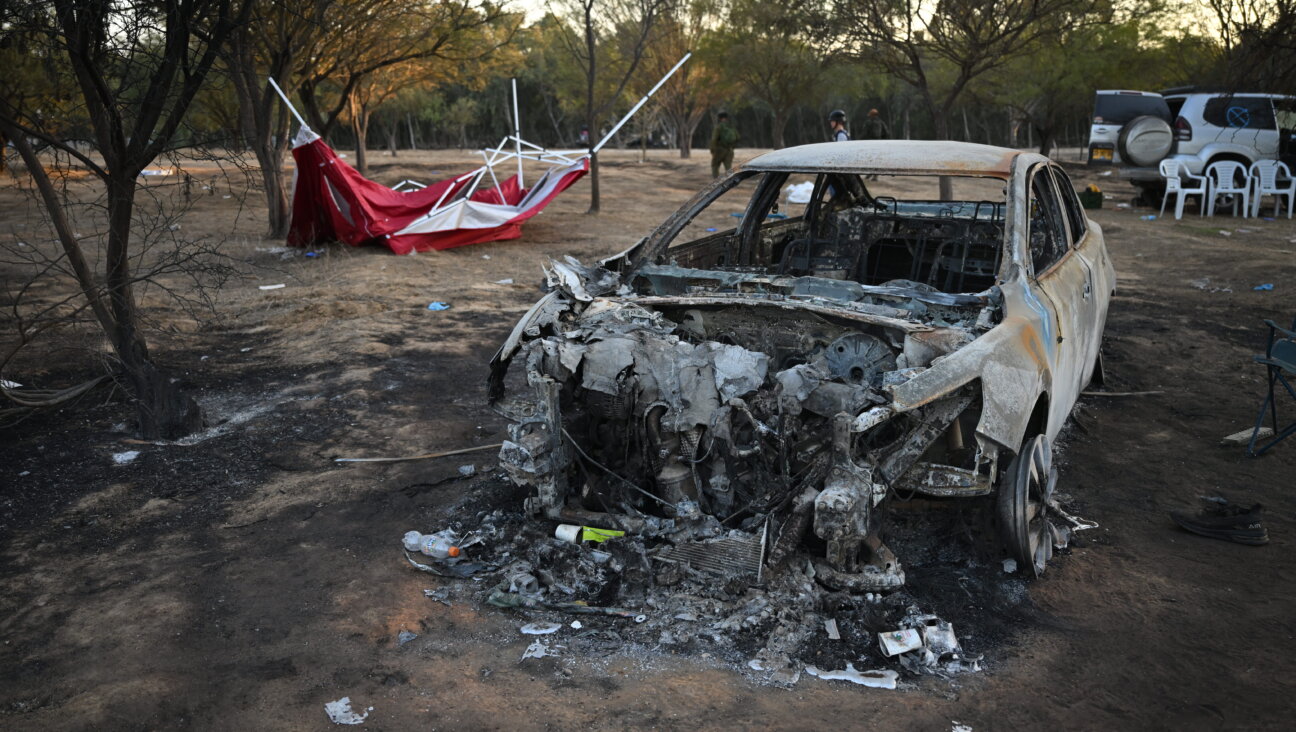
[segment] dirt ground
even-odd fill
[[[132,410],[119,391],[105,386],[67,407],[0,432],[0,729],[324,729],[324,704],[348,695],[371,729],[791,728],[972,729],[1270,729],[1290,725],[1295,648],[1296,556],[1292,551],[1296,439],[1255,460],[1218,440],[1251,424],[1261,397],[1262,318],[1288,323],[1296,313],[1296,220],[1139,219],[1151,210],[1115,208],[1133,189],[1069,164],[1077,186],[1095,182],[1110,193],[1106,208],[1090,213],[1105,231],[1120,278],[1105,337],[1109,389],[1149,395],[1084,398],[1065,443],[1060,484],[1077,513],[1098,523],[1029,585],[1029,613],[1014,615],[1003,642],[963,641],[986,655],[984,672],[952,681],[927,676],[886,691],[804,677],[790,689],[771,687],[718,659],[641,646],[518,662],[530,639],[519,634],[520,614],[462,601],[436,602],[422,592],[452,583],[412,571],[398,549],[403,532],[473,521],[482,505],[514,493],[498,478],[493,452],[412,463],[337,465],[334,457],[404,455],[498,443],[505,424],[485,406],[485,365],[521,313],[537,298],[545,257],[572,254],[587,261],[628,247],[708,180],[707,159],[654,150],[644,164],[630,151],[604,155],[602,216],[587,216],[588,185],[582,182],[525,226],[523,239],[400,258],[378,248],[329,247],[313,257],[267,250],[258,199],[209,169],[192,169],[204,189],[180,231],[218,237],[242,273],[220,290],[214,313],[198,319],[149,294],[143,302],[163,330],[150,336],[155,355],[200,399],[213,428],[177,445],[132,442]],[[1271,544],[1257,548],[1198,538],[1174,527],[1166,512],[1194,508],[1198,495],[1264,503]],[[65,386],[94,373],[96,347],[83,337],[31,349],[4,378],[39,387]],[[467,153],[373,154],[375,180],[435,179],[473,167]],[[0,184],[1,238],[38,240],[31,205],[8,176]],[[2,269],[5,311],[21,273],[11,264]],[[472,462],[480,477],[456,481],[459,466]],[[975,604],[964,613],[994,614],[997,607]],[[129,451],[139,456],[119,466],[111,456]],[[420,636],[401,646],[402,629]]]

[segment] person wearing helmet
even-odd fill
[[[846,113],[842,110],[838,109],[831,112],[828,118],[831,132],[831,141],[837,142],[842,141],[848,141],[852,138],[846,128]]]

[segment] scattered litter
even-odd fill
[[[1011,558],[1007,558],[1002,561],[1003,572],[1010,574],[1016,572],[1017,568],[1017,563],[1015,559]]]
[[[485,254],[480,257],[484,260],[490,260],[491,258],[491,256],[489,255],[485,255]]]
[[[1264,283],[1254,287],[1253,290],[1258,291],[1271,291],[1274,289],[1274,285],[1271,283]]]
[[[1140,219],[1146,221],[1153,221],[1157,219],[1156,215],[1149,214],[1140,216]]]
[[[1262,217],[1262,220],[1269,222],[1272,222],[1276,220],[1275,218],[1271,217]]]
[[[861,672],[856,670],[851,663],[847,663],[845,670],[835,671],[823,671],[814,666],[806,667],[806,673],[824,680],[842,680],[869,687],[887,689],[895,689],[898,676],[897,672],[890,670],[874,670]]]
[[[461,554],[461,550],[458,539],[450,529],[439,532],[425,535],[415,531],[409,531],[403,537],[403,545],[408,552],[419,552],[436,559],[446,560],[451,563],[457,561]]]
[[[1117,203],[1116,206],[1119,209],[1130,209],[1132,208],[1131,204],[1125,203]]]
[[[118,465],[123,465],[131,463],[134,460],[140,455],[140,451],[124,451],[126,452],[114,453],[112,456],[113,462]]]
[[[504,285],[514,285],[514,278],[507,278],[495,281],[495,284]]]
[[[397,637],[398,646],[403,646],[419,637],[417,634],[407,630],[401,630]]]
[[[1241,446],[1249,444],[1255,428],[1247,428],[1247,429],[1231,434],[1223,438],[1220,443],[1221,446]],[[1262,439],[1270,437],[1274,434],[1270,427],[1261,427],[1259,431],[1256,435],[1256,439]]]
[[[922,638],[918,630],[910,628],[884,632],[878,634],[879,644],[884,655],[891,657],[912,651],[922,647]]]
[[[325,704],[326,713],[332,722],[336,724],[353,725],[362,724],[373,709],[372,705],[362,714],[358,714],[351,709],[351,702],[348,696]]]
[[[26,470],[21,472],[17,475],[20,477],[25,477],[31,474],[31,471],[26,471]]]
[[[245,347],[240,349],[240,353],[246,353],[251,351],[254,349],[251,347]]]
[[[1253,233],[1255,230],[1247,228],[1238,228],[1233,230],[1236,233],[1242,233],[1244,234]]]
[[[951,732],[973,732],[973,728],[969,725],[963,724],[957,721],[952,721],[952,725]]]
[[[231,199],[232,197],[232,195],[227,194],[222,196],[223,199]]]
[[[561,624],[550,622],[536,622],[524,625],[520,628],[520,632],[527,635],[546,635],[554,633],[561,629]]]
[[[459,467],[458,470],[459,475],[463,477],[470,477],[476,474],[475,464],[467,464]]]
[[[446,587],[434,590],[430,589],[425,589],[424,592],[425,597],[432,599],[445,605],[450,606],[449,598],[449,593]]]
[[[1107,177],[1112,175],[1112,170],[1108,170],[1098,174],[1100,175],[1098,176]]]
[[[452,564],[438,562],[434,565],[421,563],[415,560],[407,551],[405,555],[408,562],[418,570],[442,577],[465,579],[481,572],[497,568],[493,565],[478,561],[462,561]]]
[[[1194,288],[1212,293],[1220,292],[1231,293],[1232,289],[1228,287],[1220,287],[1212,286],[1211,281],[1209,277],[1204,277],[1199,279],[1190,281],[1189,284]]]
[[[141,177],[146,176],[167,176],[172,175],[174,171],[170,170],[152,169],[143,169],[139,174]]]
[[[433,311],[442,311],[450,309],[450,305],[439,301],[435,301],[428,305],[427,309]]]
[[[521,660],[532,658],[557,657],[562,655],[557,651],[565,646],[557,645],[551,647],[543,641],[537,639],[527,647],[522,656]]]
[[[563,541],[571,543],[590,542],[602,543],[610,539],[625,536],[625,531],[605,529],[567,524],[560,524],[555,530],[555,537]]]
[[[714,227],[710,227],[706,228],[707,233],[708,232],[714,232],[718,231],[718,229]]]
[[[571,629],[577,630],[581,629],[584,625],[578,620],[573,620],[570,625]]]
[[[311,251],[307,251],[304,256],[309,257],[315,257],[320,256],[318,252]]]
[[[7,380],[0,379],[0,387],[8,389],[15,389],[20,388],[23,386],[19,383]]]
[[[1219,234],[1227,237],[1232,235],[1232,232],[1227,230],[1219,230]]]
[[[832,640],[841,640],[841,635],[836,620],[831,618],[825,620],[825,630],[829,639]]]
[[[265,291],[266,290],[275,290],[280,289],[286,287],[286,284],[282,283],[278,284],[258,286],[260,287],[258,289]]]

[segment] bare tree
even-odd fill
[[[644,61],[639,85],[646,91],[667,73],[687,53],[693,50],[694,56],[670,78],[658,93],[658,106],[674,131],[681,158],[690,158],[693,134],[710,107],[726,97],[728,90],[722,71],[722,62],[717,51],[709,41],[720,18],[720,0],[672,0],[660,19],[648,56]]]
[[[266,78],[272,76],[289,95],[295,93],[299,77],[297,71],[299,65],[326,33],[325,19],[336,0],[260,0],[254,4],[252,20],[236,30],[223,55],[223,66],[231,79],[239,102],[240,125],[247,145],[257,157],[268,210],[268,238],[285,238],[290,224],[290,212],[283,164],[290,142],[290,117]]]
[[[1052,32],[1059,25],[1074,24],[1097,4],[1096,0],[940,0],[934,4],[925,0],[836,0],[832,23],[824,26],[837,29],[838,38],[847,52],[880,67],[914,87],[931,116],[938,139],[950,139],[950,116],[970,84],[987,72],[1003,65],[1024,52],[1035,39]],[[941,178],[941,197],[948,198],[953,194],[950,179]]]
[[[174,438],[202,427],[201,409],[151,357],[141,327],[134,292],[136,258],[132,255],[132,229],[140,171],[173,145],[185,114],[232,32],[249,17],[250,5],[229,0],[159,0],[117,3],[88,0],[57,0],[6,7],[0,22],[5,44],[21,44],[40,60],[27,68],[33,73],[0,93],[0,129],[11,139],[29,171],[86,304],[109,339],[137,401],[140,433],[147,438]],[[67,215],[65,204],[33,146],[33,140],[77,161],[104,185],[106,213],[104,272],[96,274]],[[50,88],[63,90],[57,98],[74,100],[55,117],[38,104]],[[98,156],[86,152],[67,135],[81,124],[90,132]],[[31,81],[43,82],[44,88],[34,91]]]
[[[811,42],[810,32],[813,10],[819,5],[811,0],[738,0],[730,7],[725,45],[729,48],[724,60],[727,74],[736,81],[753,97],[764,103],[772,114],[772,139],[775,148],[783,147],[787,121],[796,107],[818,97],[826,70],[825,54]]]
[[[600,210],[599,167],[594,147],[597,143],[600,124],[619,101],[647,53],[648,41],[666,0],[565,0],[561,4],[565,21],[572,26],[564,30],[562,37],[568,52],[581,70],[584,83],[584,119],[589,131],[591,203],[588,213],[597,214]],[[620,43],[614,40],[620,34]]]
[[[307,120],[317,134],[327,138],[351,106],[358,87],[382,70],[420,60],[438,59],[451,62],[479,60],[510,42],[522,19],[487,0],[337,0],[327,22],[331,31],[301,63],[299,91]]]
[[[1221,80],[1229,87],[1244,91],[1260,90],[1296,94],[1296,0],[1199,0],[1218,23],[1222,55],[1220,69]]]

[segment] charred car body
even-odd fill
[[[878,515],[889,495],[955,498],[996,495],[1000,532],[1011,556],[1038,573],[1067,536],[1066,517],[1053,498],[1052,444],[1081,391],[1100,368],[1099,347],[1115,276],[1099,228],[1085,217],[1065,172],[1043,156],[981,145],[946,142],[863,141],[802,146],[764,154],[701,192],[638,245],[596,266],[554,262],[547,272],[552,290],[526,313],[492,362],[491,401],[514,421],[500,461],[515,482],[533,488],[527,510],[546,517],[660,536],[678,548],[703,541],[758,548],[757,559],[767,569],[799,551],[814,555],[817,580],[838,590],[885,590],[904,583],[903,569],[880,536]],[[920,183],[953,177],[956,187],[991,191],[962,201],[886,196],[869,190],[877,174]],[[803,211],[778,212],[795,180],[811,193]],[[508,374],[514,360],[526,370]]]

